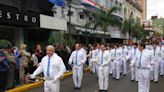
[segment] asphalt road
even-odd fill
[[[80,90],[74,90],[73,87],[74,89],[72,78],[68,78],[61,81],[61,88],[60,92],[98,92],[98,85],[97,78],[95,74],[87,73],[86,73],[83,78],[82,89]],[[137,83],[135,82],[130,81],[130,76],[129,74],[126,76],[121,76],[121,79],[119,80],[113,80],[110,76],[109,83],[109,88],[108,92],[137,92]],[[151,83],[150,92],[164,92],[164,77],[160,77],[159,82],[157,83],[152,83],[154,82]],[[38,88],[31,90],[26,91],[28,92],[43,92],[43,87],[39,88]]]

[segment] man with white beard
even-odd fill
[[[151,54],[149,50],[145,49],[145,45],[144,44],[140,44],[139,46],[139,50],[136,54],[131,62],[130,66],[131,66],[135,65],[138,69],[138,92],[149,92],[150,88],[150,75],[151,59]]]
[[[31,76],[30,74],[31,79],[34,79],[36,75],[41,74],[39,73],[43,72],[45,78],[44,87],[44,92],[60,92],[60,78],[64,73],[66,70],[65,66],[62,59],[56,54],[54,52],[55,50],[53,46],[49,45],[48,45],[46,49],[47,56],[46,54],[45,58],[44,56],[40,64],[39,65],[39,66],[34,72]]]
[[[73,89],[81,89],[81,85],[83,76],[83,64],[85,64],[86,60],[86,54],[82,51],[81,50],[80,44],[77,43],[75,46],[75,51],[73,51],[69,59],[69,64],[74,67],[72,68],[73,74],[73,80],[75,88]]]

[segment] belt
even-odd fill
[[[45,80],[50,80],[48,81],[53,80],[54,80],[54,78],[45,78]]]
[[[138,69],[145,69],[143,70],[148,69],[150,68],[148,68],[138,67]]]

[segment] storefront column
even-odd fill
[[[16,27],[15,36],[15,45],[18,47],[22,44],[24,43],[24,32],[22,31],[24,31],[22,27],[18,27],[17,29]]]

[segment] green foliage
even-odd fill
[[[115,26],[120,27],[121,27],[121,24],[123,24],[119,21],[118,20],[114,15],[112,15],[113,12],[117,10],[119,10],[119,8],[117,7],[113,7],[109,10],[105,10],[107,11],[101,10],[97,10],[99,11],[95,12],[94,16],[95,15],[94,19],[87,23],[85,27],[88,28],[92,27],[90,26],[93,25],[92,28],[93,29],[95,29],[99,27],[104,31],[104,35],[106,31],[107,31],[107,27],[110,26],[117,27]],[[102,36],[104,37],[106,36]]]
[[[75,39],[74,39],[69,35],[64,35],[63,33],[57,32],[51,32],[50,36],[49,37],[49,41],[48,39],[49,44],[58,44],[67,45],[74,46],[76,42]]]
[[[12,43],[11,45],[10,41],[3,39],[1,40],[0,41],[0,46],[2,46],[7,49],[7,48],[11,48],[12,47]]]

